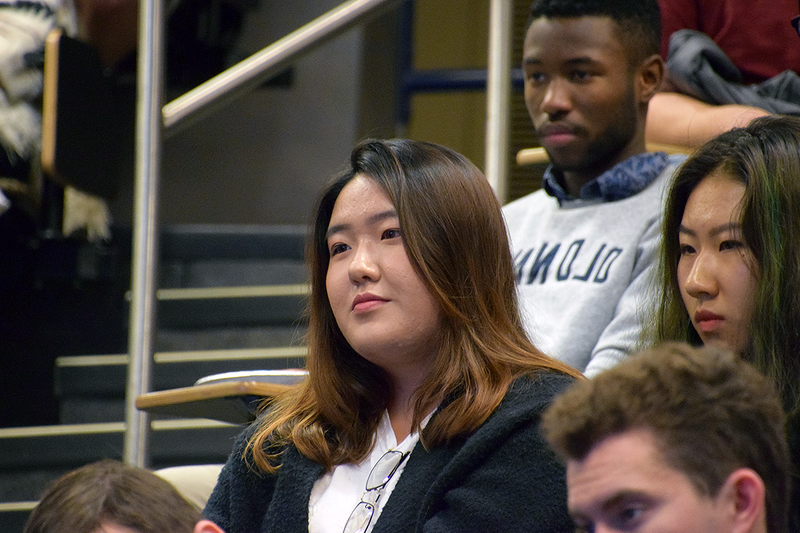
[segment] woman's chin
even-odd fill
[[[704,345],[711,346],[724,349],[736,354],[741,355],[744,350],[743,343],[736,340],[714,335],[700,335]]]

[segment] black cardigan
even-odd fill
[[[427,451],[419,442],[410,456],[403,472],[374,526],[374,533],[423,532],[572,532],[574,527],[567,513],[565,471],[540,435],[539,424],[541,411],[574,380],[566,376],[545,371],[535,379],[521,378],[514,383],[497,409],[475,432],[459,442]],[[228,533],[307,533],[309,500],[313,484],[323,473],[322,467],[301,455],[294,446],[289,446],[283,456],[282,466],[275,475],[253,472],[243,458],[244,446],[254,430],[255,424],[240,435],[204,511],[205,517],[215,522]]]

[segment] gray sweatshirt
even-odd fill
[[[558,184],[554,170],[549,168],[545,176],[545,188],[506,205],[503,210],[509,229],[517,276],[520,305],[529,335],[539,348],[590,376],[614,365],[636,348],[651,287],[660,236],[660,223],[664,192],[672,175],[684,157],[656,153],[633,156],[585,185],[577,199],[566,194]]]

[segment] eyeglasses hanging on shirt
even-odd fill
[[[368,476],[364,493],[361,500],[351,513],[345,525],[343,533],[364,533],[368,528],[374,515],[377,504],[384,492],[386,486],[410,452],[402,452],[395,450],[388,450],[374,465]]]

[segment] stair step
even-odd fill
[[[199,379],[208,375],[237,370],[276,370],[303,367],[307,350],[303,345],[273,348],[256,348],[175,352],[155,352],[154,359],[152,390],[164,390],[191,385]],[[95,395],[108,397],[124,395],[129,358],[127,354],[103,355],[61,357],[56,360],[56,378],[57,396],[62,397]]]
[[[163,227],[160,236],[160,255],[165,261],[173,258],[206,260],[213,258],[236,259],[268,258],[273,259],[304,259],[304,242],[307,231],[306,225],[220,225],[188,224],[186,225],[168,225]]]
[[[156,293],[158,301],[157,319],[160,328],[175,329],[186,328],[241,327],[300,323],[309,286],[305,284],[284,285],[167,289],[159,289]]]
[[[301,345],[306,324],[302,316],[309,290],[304,262],[305,226],[179,225],[160,228],[155,345],[151,390],[157,391],[189,386],[202,377],[223,372],[296,368],[305,366],[306,347]],[[0,428],[0,531],[19,531],[46,484],[72,469],[103,458],[121,459],[124,442],[124,406],[128,364],[125,337],[131,240],[129,232],[115,232],[113,249],[92,248],[65,241],[52,243],[40,274],[47,294],[67,293],[72,299],[59,298],[48,316],[51,326],[54,355],[102,352],[98,355],[65,356],[56,358],[54,382],[60,405],[61,425],[12,428]],[[149,455],[152,468],[192,464],[224,462],[241,427],[207,419],[168,419],[152,417]],[[91,311],[107,304],[87,328],[87,312],[75,313],[74,299]],[[97,346],[88,342],[113,330],[113,340]],[[79,285],[70,284],[75,271],[89,276]],[[70,348],[70,336],[78,348]]]
[[[0,531],[11,533],[21,533],[24,529],[25,524],[32,509],[39,502],[33,501],[17,502],[0,503]]]
[[[0,429],[0,502],[35,501],[48,482],[67,471],[103,458],[122,459],[125,424],[121,422],[48,426]],[[203,419],[182,419],[178,420],[151,420],[150,455],[153,468],[190,464],[208,464],[224,462],[230,453],[234,439],[242,430],[241,426]]]
[[[173,260],[160,263],[158,276],[160,288],[211,287],[250,286],[307,283],[305,263],[300,260],[276,259],[214,259],[212,260],[194,260],[188,263],[184,260]]]
[[[100,423],[12,428],[0,428],[0,472],[5,473],[12,469],[34,465],[39,466],[58,466],[66,464],[80,465],[105,457],[122,458],[122,440],[125,426],[123,422]],[[230,452],[233,438],[241,432],[243,427],[207,419],[151,420],[151,455],[153,464],[159,467],[174,464],[185,464],[185,457],[198,458],[191,464],[207,462],[224,462]]]
[[[156,332],[154,342],[154,352],[188,352],[200,350],[220,350],[270,348],[301,345],[304,341],[305,331],[305,324],[289,324],[287,325],[271,325],[243,328],[234,327],[220,328],[186,329],[161,329]],[[126,348],[113,352],[118,353],[126,352]],[[102,350],[93,353],[104,353]],[[79,355],[77,354],[63,354],[67,355]]]

